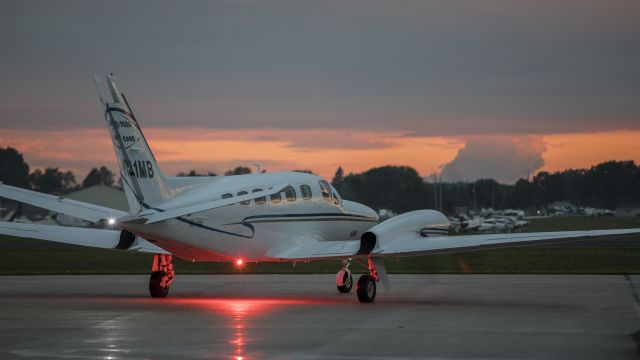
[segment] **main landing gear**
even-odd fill
[[[358,300],[363,303],[371,303],[375,300],[377,289],[377,282],[382,280],[385,289],[389,289],[388,281],[382,258],[374,258],[370,256],[367,259],[367,263],[357,258],[353,260],[369,270],[369,275],[362,275],[357,282],[356,289]],[[353,281],[350,270],[348,269],[351,259],[347,260],[343,260],[343,267],[336,275],[336,285],[340,293],[347,293],[352,289]]]
[[[375,299],[376,295],[376,280],[370,275],[362,275],[359,279],[357,285],[357,289],[356,289],[358,300],[362,303],[373,303]]]
[[[375,299],[377,290],[376,282],[381,280],[377,270],[376,265],[373,260],[373,259],[370,255],[366,266],[370,273],[370,275],[363,275],[359,278],[356,289],[358,300],[362,303],[373,303]],[[363,266],[364,262],[359,261]]]
[[[163,298],[167,296],[169,292],[170,285],[173,281],[175,277],[175,272],[173,266],[172,255],[158,254],[154,256],[152,271],[149,283],[149,287],[150,295],[155,298]]]

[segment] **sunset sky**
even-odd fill
[[[553,171],[590,166],[609,159],[640,161],[640,1],[318,1],[230,1],[174,2],[3,1],[0,7],[0,147],[15,146],[33,168],[52,166],[75,171],[80,182],[91,167],[103,165],[116,169],[115,159],[91,78],[114,71],[162,167],[169,175],[192,169],[221,173],[233,167],[257,164],[271,172],[306,168],[330,178],[339,166],[352,173],[387,164],[414,166],[423,177],[439,172],[448,181],[492,177],[507,183],[541,170]]]

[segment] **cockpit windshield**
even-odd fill
[[[339,196],[337,191],[328,182],[324,180],[320,180],[319,182],[323,199],[325,201],[332,203],[336,206],[342,206],[342,200]]]
[[[321,190],[322,196],[324,201],[331,202],[331,189],[329,183],[324,180],[320,180],[319,183]]]
[[[332,185],[329,185],[332,190],[332,200],[334,205],[338,206],[342,206],[343,203],[342,200],[337,191]]]

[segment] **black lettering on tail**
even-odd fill
[[[147,177],[146,166],[145,166],[143,161],[137,161],[137,163],[139,170],[139,174],[141,178],[145,178]]]
[[[146,161],[147,173],[149,178],[153,178],[154,173],[151,161]]]

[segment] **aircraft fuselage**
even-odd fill
[[[269,174],[242,175],[220,178],[211,177],[211,184],[203,184],[178,195],[159,210],[196,202],[215,201],[227,197],[266,188],[286,177],[291,188],[279,194],[191,214],[151,224],[136,222],[119,224],[124,228],[157,243],[177,256],[186,260],[231,261],[238,259],[246,261],[279,261],[268,254],[273,249],[282,249],[310,239],[325,241],[356,240],[365,232],[378,223],[378,216],[375,211],[359,203],[342,200],[335,189],[318,176],[302,173],[273,173]]]

